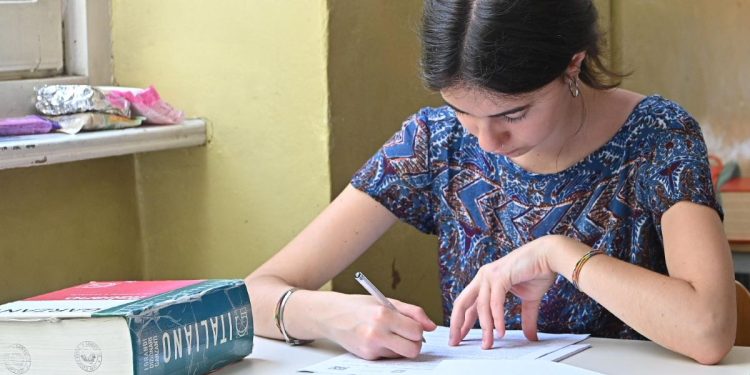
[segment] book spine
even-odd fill
[[[131,333],[134,358],[134,374],[153,375],[180,374],[202,374],[207,373],[239,360],[251,353],[253,345],[253,324],[249,297],[244,283],[240,280],[208,280],[203,283],[160,295],[127,307],[131,312],[126,315]],[[123,314],[123,309],[119,311],[112,311],[108,314]]]

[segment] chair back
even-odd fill
[[[735,281],[737,305],[737,330],[735,342],[735,346],[750,346],[750,291],[742,285],[739,281]]]

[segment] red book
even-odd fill
[[[750,192],[750,178],[746,177],[742,177],[736,178],[730,180],[723,184],[720,190],[722,193],[727,192]]]
[[[113,281],[101,282],[93,281],[88,283],[59,290],[25,299],[25,301],[40,301],[85,300],[137,300],[153,296],[184,287],[202,282],[204,280],[166,280],[164,281]]]

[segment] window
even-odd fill
[[[80,84],[107,85],[112,83],[111,45],[111,4],[109,0],[0,0],[0,24],[3,30],[0,34],[0,117],[19,116],[33,113],[33,88],[45,84]]]
[[[42,0],[34,2],[29,1],[9,3],[5,1],[0,1],[0,24],[5,28],[14,31],[0,34],[0,80],[19,79],[34,77],[46,77],[60,75],[63,71],[62,11],[61,0]]]

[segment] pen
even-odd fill
[[[355,275],[355,279],[373,296],[383,305],[389,309],[400,313],[396,308],[382,293],[378,288],[374,286],[365,275],[361,272],[357,272]],[[423,336],[422,338],[422,342],[426,342]]]

